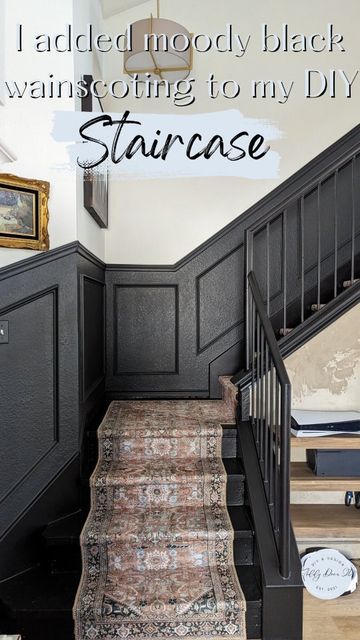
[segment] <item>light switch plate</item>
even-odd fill
[[[0,344],[7,344],[9,341],[9,322],[7,321],[1,321],[0,319]]]

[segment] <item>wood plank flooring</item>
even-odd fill
[[[307,449],[355,449],[360,448],[360,435],[345,435],[341,436],[334,436],[299,438],[292,436],[291,441],[291,447]]]
[[[304,589],[304,631],[303,640],[359,640],[360,636],[360,586],[356,591],[349,596],[342,597],[332,601],[322,601],[312,596]],[[355,561],[356,565],[360,574],[360,561]]]
[[[295,504],[291,506],[291,519],[297,539],[315,539],[319,537],[330,538],[336,538],[340,540],[360,539],[360,510],[342,505],[312,504]],[[360,638],[360,628],[359,630],[359,640]]]
[[[306,463],[307,462],[292,462],[291,467],[291,489],[298,491],[345,491],[349,490],[356,491],[360,491],[360,477],[348,477],[344,478],[324,476],[316,476]]]

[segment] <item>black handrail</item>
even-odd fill
[[[290,437],[291,415],[291,385],[279,348],[254,272],[248,274],[249,314],[249,366],[251,373],[249,418],[252,424],[261,469],[279,558],[279,569],[281,577],[288,579],[290,574]],[[240,381],[240,392],[243,387]]]

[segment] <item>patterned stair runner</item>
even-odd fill
[[[134,638],[154,640],[180,638],[205,640],[210,638],[245,640],[245,601],[237,576],[233,559],[233,531],[226,507],[226,474],[221,458],[222,422],[233,422],[233,411],[224,401],[124,401],[111,404],[99,430],[99,461],[91,479],[92,504],[90,513],[81,536],[83,572],[74,607],[76,640]]]

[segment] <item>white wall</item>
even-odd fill
[[[49,206],[50,212],[49,234],[51,249],[76,239],[76,225],[75,176],[73,172],[57,170],[56,165],[65,161],[67,157],[65,145],[56,143],[51,136],[54,109],[70,110],[74,108],[74,101],[70,99],[52,100],[33,100],[27,97],[16,101],[5,97],[4,106],[0,106],[0,140],[15,153],[17,160],[9,165],[3,163],[0,170],[24,177],[48,180],[51,186]],[[35,33],[56,31],[62,25],[72,21],[72,0],[64,0],[60,3],[46,3],[41,0],[11,2],[11,0],[2,0],[2,9],[4,13],[4,72],[6,79],[19,81],[47,77],[50,72],[56,77],[67,79],[73,77],[73,55],[65,53],[60,55],[48,53],[44,55],[37,54],[29,45],[25,52],[17,54],[15,45],[16,25],[23,22],[28,43]],[[33,255],[35,251],[0,248],[0,267]]]
[[[77,239],[92,252],[101,259],[105,259],[105,232],[98,225],[84,207],[83,202],[83,172],[78,168],[76,178],[76,199],[77,221]],[[95,32],[100,32],[102,28],[102,16],[98,0],[74,0],[74,16],[73,21],[76,32],[81,33],[85,32],[87,24],[93,24]],[[101,77],[102,73],[98,59],[95,54],[90,53],[81,53],[75,52],[74,58],[75,76],[78,80],[81,76],[89,74],[96,78]],[[77,97],[75,101],[76,106],[76,110],[81,111],[81,101]]]
[[[245,56],[239,60],[230,54],[195,53],[193,74],[200,86],[212,70],[219,79],[236,79],[246,87],[252,79],[268,79],[297,80],[298,84],[294,94],[285,105],[271,100],[251,100],[245,90],[237,102],[224,99],[209,101],[200,90],[194,105],[183,110],[164,101],[107,100],[106,111],[167,112],[172,114],[203,112],[237,107],[246,116],[274,121],[283,132],[283,138],[273,143],[272,148],[279,152],[282,158],[278,179],[261,181],[236,178],[188,178],[160,180],[113,180],[110,187],[110,226],[105,238],[105,254],[107,262],[137,263],[174,263],[219,230],[359,122],[360,90],[360,77],[354,89],[354,99],[346,100],[341,93],[336,99],[325,98],[306,101],[303,97],[303,76],[305,68],[332,69],[341,68],[351,73],[359,67],[359,38],[360,6],[358,0],[348,0],[345,5],[337,0],[305,0],[301,3],[278,0],[243,2],[231,0],[221,3],[216,0],[162,0],[162,16],[176,20],[195,33],[219,33],[228,21],[242,34],[253,33],[255,39]],[[260,27],[266,21],[276,32],[285,21],[297,32],[302,31],[307,34],[326,31],[329,21],[344,34],[346,53],[320,54],[310,52],[302,54],[286,53],[267,54],[259,53]],[[148,2],[105,20],[105,32],[121,33],[128,23],[146,17],[151,10],[156,13],[155,2]],[[105,54],[106,79],[122,78],[122,55]]]
[[[14,100],[5,97],[4,106],[0,106],[0,140],[17,158],[15,162],[6,163],[2,157],[1,171],[24,177],[41,179],[50,181],[49,222],[50,248],[55,248],[77,239],[100,258],[104,257],[104,234],[82,205],[82,176],[80,171],[58,169],[57,166],[68,162],[67,146],[52,139],[54,110],[72,111],[80,108],[79,101],[71,98],[34,100],[29,98]],[[51,72],[56,80],[71,80],[85,73],[99,73],[91,56],[83,54],[74,57],[74,53],[36,53],[31,45],[34,35],[42,33],[63,33],[65,25],[69,23],[81,29],[94,20],[92,10],[92,0],[62,0],[58,3],[41,0],[20,0],[16,3],[9,0],[1,0],[2,22],[4,37],[1,45],[4,55],[1,79],[21,81],[25,80],[46,79]],[[35,251],[0,248],[0,267],[34,255]],[[16,27],[18,23],[23,23],[26,51],[17,54],[15,45]]]
[[[79,104],[70,99],[37,101],[25,100],[14,102],[8,99],[0,110],[0,141],[18,157],[15,163],[1,165],[2,171],[28,177],[47,179],[51,184],[50,215],[50,243],[52,248],[77,239],[100,257],[111,263],[174,263],[223,227],[359,122],[360,82],[354,87],[354,98],[348,101],[341,94],[334,100],[327,98],[311,101],[303,100],[303,72],[306,67],[344,69],[350,74],[359,66],[358,45],[358,29],[360,10],[359,0],[348,0],[346,7],[337,0],[304,1],[301,5],[283,0],[255,0],[246,3],[235,0],[220,3],[216,0],[163,0],[161,4],[162,15],[178,21],[194,32],[219,33],[229,21],[240,34],[252,33],[254,40],[247,54],[241,60],[230,54],[195,54],[193,74],[197,81],[197,100],[193,106],[182,110],[166,101],[106,101],[105,110],[123,112],[125,108],[135,111],[180,114],[238,108],[246,116],[274,121],[283,132],[283,138],[271,144],[282,156],[279,177],[274,180],[251,180],[239,178],[173,178],[157,180],[112,180],[110,186],[110,217],[108,230],[102,232],[82,206],[82,175],[73,171],[60,171],[55,167],[67,159],[66,146],[53,141],[51,136],[53,111],[79,109]],[[109,34],[122,32],[128,23],[144,17],[156,9],[155,1],[146,2],[102,21],[99,0],[64,0],[60,2],[1,0],[0,8],[5,12],[3,45],[5,76],[10,79],[45,77],[51,72],[57,77],[69,79],[87,72],[107,79],[122,78],[123,54],[90,56],[67,54],[37,54],[28,48],[25,55],[14,52],[15,26],[21,21],[26,27],[28,36],[36,32],[60,32],[67,22],[80,29],[89,21]],[[264,21],[277,32],[283,22],[304,33],[323,32],[331,21],[344,35],[347,52],[330,54],[259,54],[260,27]],[[269,79],[298,80],[297,88],[287,103],[282,105],[270,100],[251,100],[245,90],[238,101],[222,99],[210,102],[200,88],[211,70],[220,79],[235,78],[245,87],[253,79]],[[0,248],[0,266],[34,254],[34,252]]]

